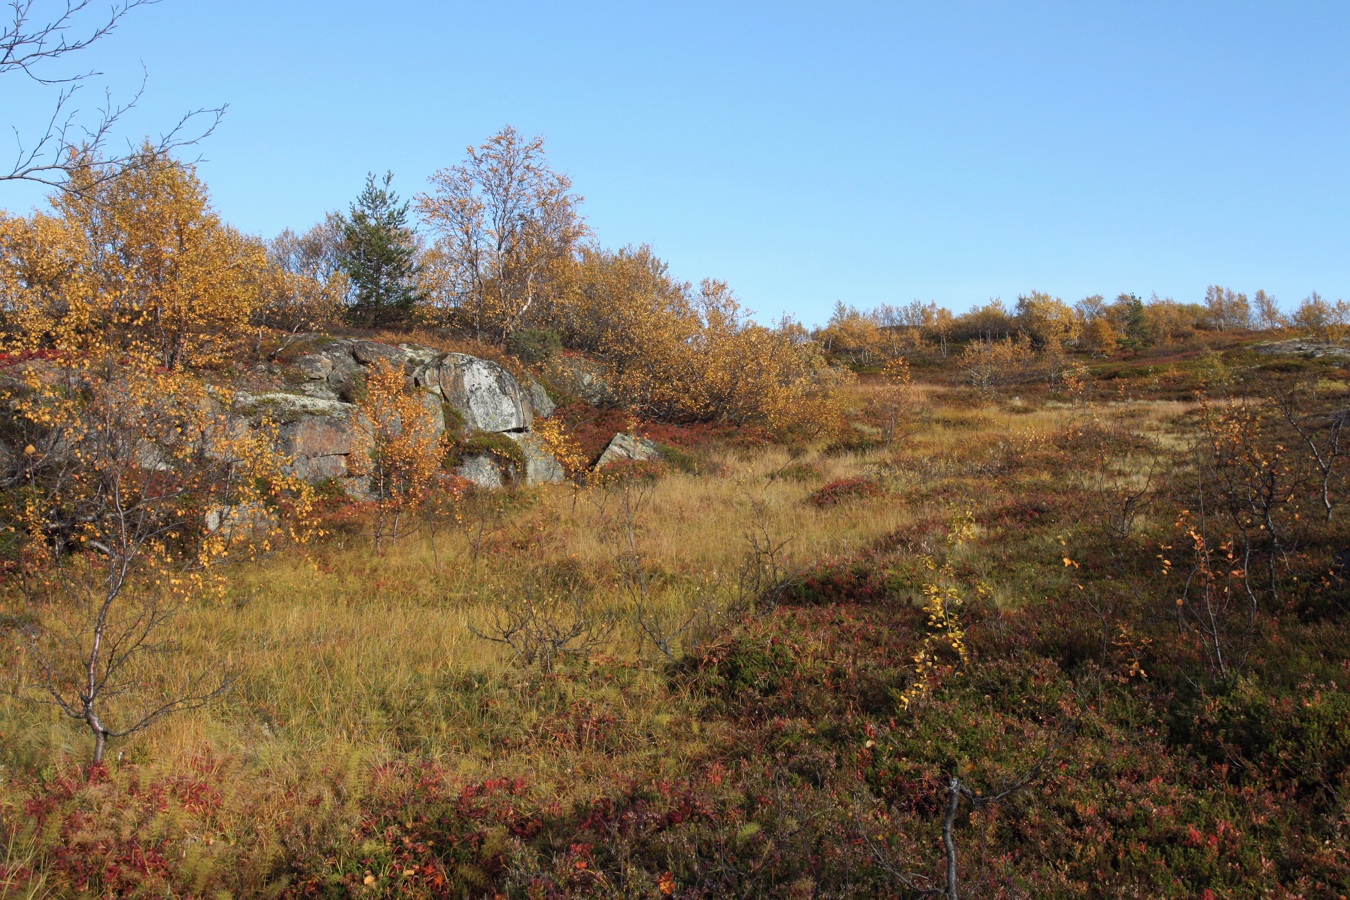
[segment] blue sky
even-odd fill
[[[786,311],[820,324],[836,300],[863,307],[922,298],[962,311],[989,298],[1042,290],[1069,299],[1129,291],[1197,302],[1212,282],[1250,293],[1263,287],[1290,309],[1310,292],[1350,297],[1350,2],[896,3],[518,3],[166,0],[127,17],[119,31],[80,58],[105,76],[85,89],[84,106],[95,107],[103,84],[124,97],[149,73],[145,96],[123,132],[134,138],[160,130],[189,108],[229,103],[221,128],[201,146],[200,172],[225,220],[266,237],[288,226],[300,231],[357,196],[367,171],[391,170],[404,197],[424,189],[427,177],[506,124],[545,137],[552,167],[571,176],[592,229],[607,246],[649,242],[681,278],[722,277],[764,319]],[[10,79],[0,85],[0,124],[35,129],[43,97]],[[0,206],[24,212],[42,197],[36,190],[0,184]]]

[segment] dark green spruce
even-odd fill
[[[421,269],[418,259],[418,244],[414,230],[408,224],[409,202],[400,202],[397,194],[390,189],[393,176],[390,171],[379,181],[373,173],[368,174],[364,189],[341,222],[343,242],[338,263],[350,278],[346,316],[351,325],[374,328],[408,324],[422,298],[416,282]]]

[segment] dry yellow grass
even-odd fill
[[[941,391],[919,385],[914,417],[897,443],[858,454],[793,456],[784,448],[718,452],[709,462],[714,475],[669,474],[649,484],[583,488],[553,485],[515,498],[484,497],[465,508],[461,521],[423,530],[376,554],[367,541],[353,539],[289,551],[234,573],[226,602],[188,606],[176,622],[182,652],[177,663],[166,657],[152,675],[172,693],[195,667],[222,665],[238,676],[231,693],[205,709],[184,713],[113,749],[113,754],[174,771],[201,754],[231,759],[247,783],[272,792],[293,788],[312,774],[408,756],[433,760],[468,776],[488,773],[562,784],[615,772],[674,770],[707,747],[689,704],[671,690],[657,655],[638,627],[638,612],[673,628],[702,609],[719,609],[736,599],[738,576],[751,553],[751,535],[781,543],[788,565],[803,565],[856,552],[917,519],[952,512],[951,498],[902,502],[894,494],[818,510],[806,498],[824,484],[861,475],[901,489],[935,477],[921,469],[935,459],[1015,452],[1019,442],[1052,440],[1081,411],[1068,404],[1043,403],[1035,408],[942,406]],[[614,621],[613,630],[585,655],[619,661],[611,687],[588,685],[584,697],[566,680],[521,670],[507,649],[474,633],[491,630],[495,611],[522,599],[565,595],[580,592],[584,615]],[[86,735],[44,710],[6,700],[0,708],[7,754],[19,763],[41,768],[44,760],[81,761]],[[1100,412],[1152,428],[1185,410],[1179,403],[1112,404]],[[641,597],[623,575],[620,559],[630,552],[624,493],[635,506],[631,531],[648,591]],[[566,733],[565,721],[587,710],[617,723],[592,739]],[[873,390],[859,387],[858,404],[874,402]]]
[[[896,393],[861,384],[852,396],[856,426],[832,447],[702,450],[699,471],[580,488],[564,485],[471,497],[454,516],[376,549],[370,536],[351,529],[233,570],[224,600],[188,603],[174,621],[178,653],[145,657],[145,683],[182,695],[196,672],[226,669],[236,677],[231,691],[207,707],[178,714],[111,746],[109,794],[123,797],[96,827],[127,834],[175,833],[188,854],[174,865],[202,884],[266,884],[299,846],[342,846],[381,799],[381,778],[402,779],[412,792],[424,765],[457,785],[516,778],[528,785],[528,804],[570,807],[638,785],[677,781],[720,761],[743,739],[734,720],[710,714],[708,693],[688,693],[658,644],[676,656],[728,638],[728,609],[752,600],[741,579],[765,562],[765,546],[778,548],[777,566],[793,571],[864,558],[902,595],[921,555],[946,551],[970,587],[987,582],[994,602],[1007,609],[1071,588],[1053,539],[1040,534],[1018,544],[1014,558],[980,541],[946,549],[942,526],[967,513],[987,513],[1012,499],[999,480],[1016,478],[1018,491],[1061,490],[1046,466],[1055,448],[1090,412],[1074,404],[1040,400],[976,404],[925,384],[911,390],[889,443],[879,415]],[[81,781],[91,742],[82,727],[44,708],[0,696],[0,776]],[[522,664],[505,645],[488,640],[506,610],[548,609],[563,629],[578,616],[597,625],[597,641],[552,670]],[[136,819],[135,786],[198,777],[221,793],[207,820]],[[1179,403],[1098,404],[1091,414],[1152,434],[1189,408]],[[817,490],[864,478],[882,492],[823,506],[809,501]],[[800,635],[793,648],[806,668],[825,650],[819,635]],[[0,865],[24,861],[28,843],[0,849]],[[1108,475],[1126,487],[1134,477],[1124,456]],[[50,847],[54,837],[22,834],[23,840]],[[207,827],[200,839],[181,830]],[[909,584],[917,603],[923,582]]]

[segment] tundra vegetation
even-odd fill
[[[554,897],[1331,896],[1350,894],[1350,569],[1344,427],[1350,419],[1350,308],[1312,294],[1287,317],[1271,297],[1214,287],[1195,304],[1126,294],[1068,302],[1036,291],[958,315],[927,302],[862,311],[841,304],[823,327],[757,323],[723,282],[681,283],[648,247],[605,248],[587,228],[569,180],[548,168],[541,142],[504,129],[401,205],[386,177],[313,229],[261,241],[222,224],[193,168],[148,145],[121,167],[90,154],[71,156],[49,210],[0,220],[0,896]],[[266,422],[242,430],[227,416],[231,393],[318,332],[424,345],[492,359],[548,388],[558,408],[533,428],[570,477],[562,484],[478,491],[444,468],[463,451],[521,453],[505,436],[441,434],[427,424],[436,411],[388,361],[375,366],[355,399],[372,430],[355,453],[367,488],[354,494],[291,477]],[[618,431],[657,442],[660,461],[591,468]]]

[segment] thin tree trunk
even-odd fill
[[[954,827],[959,808],[963,788],[958,778],[952,777],[949,786],[949,802],[943,829],[943,841],[946,854],[946,871],[947,876],[946,897],[950,900],[959,900],[957,884],[957,855],[954,837]]]
[[[93,708],[93,699],[86,701],[85,707],[87,723],[93,733],[95,740],[95,744],[93,756],[91,763],[91,769],[100,766],[104,759],[108,734],[98,717]]]

